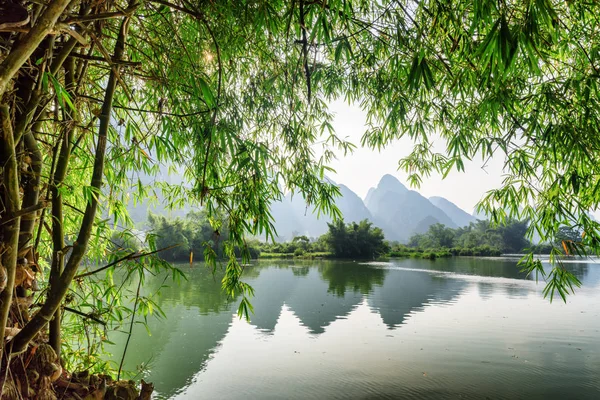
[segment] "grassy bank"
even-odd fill
[[[396,248],[389,252],[381,256],[381,258],[409,258],[432,259],[460,256],[495,257],[502,254],[500,250],[485,246],[470,248],[456,248],[428,249],[412,248],[408,247]],[[336,259],[335,255],[330,252],[308,252],[297,251],[293,252],[280,253],[270,252],[261,252],[258,259]]]
[[[305,252],[281,253],[261,252],[258,259],[321,259],[325,258],[330,259],[335,258],[331,252]]]

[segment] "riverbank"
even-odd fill
[[[395,249],[385,254],[379,255],[378,259],[393,258],[409,258],[432,259],[452,257],[456,256],[497,257],[502,255],[501,251],[497,249],[488,247],[474,248],[427,249],[411,248],[406,247],[401,249]],[[341,260],[344,258],[337,257],[331,252],[302,252],[296,251],[294,252],[279,253],[271,252],[261,252],[258,256],[258,260],[269,259],[318,259]]]

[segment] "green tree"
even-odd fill
[[[578,243],[582,242],[582,233],[576,229],[570,228],[571,227],[561,226],[556,236],[557,245],[561,245],[563,241],[568,241]]]
[[[455,247],[457,251],[461,249],[473,249],[478,248],[489,254],[481,254],[484,255],[491,255],[495,253],[494,251],[487,251],[494,249],[498,252],[511,253],[519,253],[530,247],[530,242],[526,239],[526,235],[528,223],[524,221],[508,220],[504,223],[496,225],[487,220],[477,220],[468,226],[455,229],[448,228],[441,224],[437,224],[431,225],[425,234],[416,234],[411,237],[408,243],[410,247],[417,247],[423,249],[438,249]],[[478,255],[472,252],[468,252],[464,255]]]
[[[452,229],[447,227],[442,224],[437,223],[430,226],[426,234],[429,238],[431,242],[431,247],[439,247],[437,248],[446,247],[448,248],[453,246],[455,235],[455,231]]]
[[[341,258],[354,258],[371,259],[389,252],[389,245],[384,240],[383,231],[379,228],[373,227],[371,222],[364,220],[359,223],[353,222],[346,225],[343,220],[338,220],[328,224],[329,229],[328,233],[324,235],[326,242],[335,256]]]
[[[303,235],[301,236],[295,236],[292,241],[292,242],[297,244],[301,249],[305,251],[309,249],[310,240],[307,236]]]

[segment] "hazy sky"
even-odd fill
[[[390,174],[396,177],[408,187],[406,172],[398,169],[398,161],[412,151],[413,143],[408,137],[397,141],[380,152],[360,147],[360,139],[365,130],[365,114],[356,106],[349,106],[341,101],[331,104],[331,109],[335,114],[335,119],[333,125],[339,137],[345,138],[355,144],[357,148],[353,153],[345,157],[341,156],[330,165],[337,171],[330,177],[338,183],[344,184],[364,199],[369,188],[377,185],[381,177],[385,174]],[[439,175],[433,175],[429,178],[424,178],[421,187],[416,190],[426,197],[435,196],[445,197],[466,211],[472,213],[475,205],[487,191],[500,186],[503,178],[502,173],[504,157],[497,157],[488,161],[483,170],[483,160],[479,159],[465,164],[465,173],[453,171],[444,179]],[[441,151],[442,147],[435,146],[436,150]],[[430,138],[435,143],[435,136]]]

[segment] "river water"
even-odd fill
[[[349,399],[358,398],[441,399],[600,399],[600,263],[569,263],[565,265],[582,281],[582,287],[564,303],[559,299],[551,303],[542,296],[543,282],[538,283],[518,271],[515,259],[450,258],[434,260],[406,259],[372,263],[328,261],[263,261],[245,269],[245,279],[257,292],[252,301],[255,312],[249,323],[234,316],[240,299],[230,299],[221,292],[219,279],[201,264],[180,267],[188,273],[188,281],[164,289],[162,278],[148,280],[144,288],[147,294],[160,290],[159,304],[168,317],[167,321],[150,319],[151,337],[141,325],[135,328],[124,366],[131,371],[143,366],[142,378],[155,383],[156,398],[165,399]],[[116,342],[115,358],[126,338],[116,333],[110,338]]]

